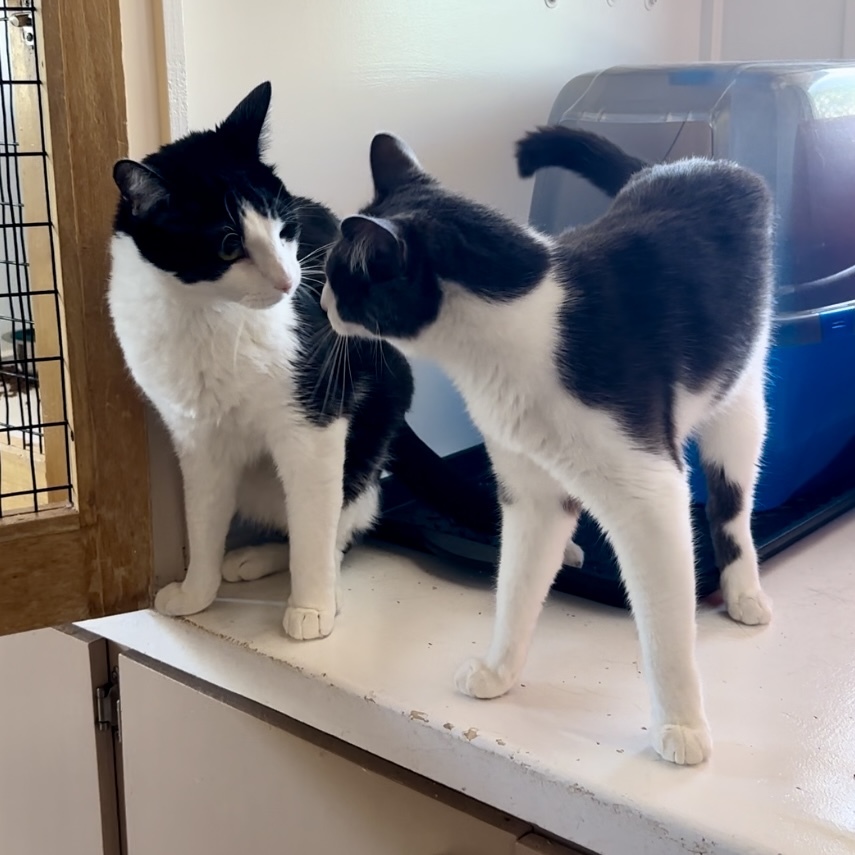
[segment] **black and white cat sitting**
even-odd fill
[[[581,500],[599,521],[615,548],[638,628],[652,698],[654,746],[662,757],[680,764],[698,764],[710,754],[711,743],[695,658],[695,593],[690,501],[683,447],[690,435],[699,441],[710,490],[709,512],[729,615],[746,624],[767,623],[771,605],[761,589],[750,527],[752,499],[766,424],[763,387],[772,303],[771,199],[761,179],[732,164],[695,159],[648,168],[594,135],[545,128],[520,142],[517,161],[524,175],[551,164],[577,170],[617,197],[607,214],[591,224],[549,239],[444,189],[423,170],[405,143],[388,134],[376,135],[370,151],[376,198],[360,214],[342,221],[342,238],[328,255],[322,303],[339,334],[386,339],[405,353],[436,360],[456,383],[485,439],[501,488],[503,520],[494,635],[486,657],[463,664],[456,685],[466,694],[487,699],[506,693],[520,675],[539,613],[577,523]]]
[[[214,599],[221,580],[255,579],[291,566],[291,594],[283,623],[287,634],[298,640],[329,635],[336,615],[337,578],[342,553],[356,534],[370,528],[378,512],[380,474],[412,399],[413,381],[407,361],[391,347],[335,336],[319,303],[322,264],[327,247],[338,235],[338,220],[322,205],[290,195],[271,167],[261,161],[263,131],[271,95],[270,84],[263,84],[251,92],[216,130],[192,133],[138,162],[118,162],[113,173],[122,195],[115,221],[109,303],[115,329],[132,375],[162,416],[174,441],[183,474],[190,560],[186,579],[159,591],[155,607],[167,615],[185,615],[205,609]],[[223,558],[225,537],[235,510],[247,520],[289,534],[289,544],[273,543],[231,552]]]

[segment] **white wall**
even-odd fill
[[[855,0],[705,0],[707,6],[719,6],[721,18],[719,55],[722,60],[777,60],[786,59],[801,60],[850,58],[855,56]]]
[[[168,139],[165,128],[161,128],[161,74],[158,38],[161,19],[159,12],[159,0],[120,0],[120,17],[122,32],[122,56],[126,103],[129,156],[141,159]]]
[[[559,0],[553,9],[540,0],[246,0],[165,0],[173,132],[214,124],[255,84],[269,78],[274,85],[271,156],[290,190],[325,200],[344,216],[369,200],[368,144],[376,130],[390,129],[406,137],[428,169],[450,185],[523,220],[527,215],[532,185],[517,180],[511,155],[513,142],[523,131],[544,120],[562,84],[580,72],[613,64],[696,60],[699,56],[701,0],[660,0],[650,12],[641,0]],[[437,407],[452,396],[449,385],[434,371],[420,365],[412,424],[443,453],[475,440],[458,404]],[[175,37],[183,6],[183,40]]]

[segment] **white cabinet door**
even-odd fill
[[[108,680],[107,642],[78,630],[71,634],[53,629],[0,637],[0,853],[13,855],[118,855],[119,849],[112,733],[97,731],[95,724],[94,689]]]
[[[320,737],[326,748],[309,740],[314,732],[283,718],[272,724],[123,655],[119,664],[122,704],[122,736],[128,855],[163,855],[167,853],[204,853],[208,855],[338,855],[513,855],[517,839],[530,828],[481,808],[458,809],[333,752],[333,744]]]

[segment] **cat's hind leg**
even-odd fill
[[[265,543],[235,549],[228,552],[223,559],[221,571],[223,579],[229,582],[250,581],[257,580],[276,573],[287,571],[289,567],[290,549],[288,543]]]
[[[240,480],[237,491],[237,512],[242,519],[272,532],[287,534],[285,495],[273,463],[269,456],[265,456],[245,470]],[[232,582],[256,580],[275,573],[287,571],[289,567],[290,548],[288,543],[275,542],[248,546],[230,550],[224,557],[221,570],[223,579]]]
[[[339,521],[336,544],[338,559],[336,582],[336,598],[337,614],[341,611],[343,598],[341,576],[341,564],[344,554],[349,548],[357,537],[371,529],[379,516],[381,499],[379,483],[372,483],[353,499],[344,505]]]
[[[651,695],[653,714],[652,741],[658,753],[665,759],[685,766],[700,763],[711,754],[711,738],[703,707],[700,680],[695,657],[696,609],[693,545],[688,480],[672,459],[641,450],[624,448],[610,463],[608,474],[586,475],[582,499],[602,526],[614,548],[637,627],[643,663]]]
[[[566,493],[552,476],[527,458],[488,443],[492,463],[501,487],[502,530],[493,636],[484,659],[472,659],[462,664],[455,677],[456,686],[461,692],[477,698],[494,698],[507,692],[516,681],[525,663],[537,620],[551,585],[562,563],[566,548],[578,521],[579,505],[567,499]]]
[[[337,537],[337,549],[342,553],[348,549],[356,537],[370,530],[374,525],[380,513],[380,501],[381,497],[379,484],[375,482],[369,485],[357,496],[351,501],[344,505],[339,522]]]
[[[708,488],[707,516],[709,520],[717,563],[721,573],[721,588],[728,613],[736,621],[750,625],[768,624],[772,615],[772,604],[760,586],[757,555],[751,531],[751,515],[761,453],[766,430],[766,409],[764,399],[762,374],[758,371],[746,378],[733,395],[725,401],[698,432],[698,443]]]
[[[584,550],[575,542],[572,536],[566,543],[564,553],[563,564],[570,567],[579,568],[583,567],[585,558]],[[568,501],[576,501],[572,500],[568,496]]]

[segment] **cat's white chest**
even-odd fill
[[[456,289],[452,289],[448,307],[444,309],[444,328],[436,332],[437,340],[427,342],[434,358],[439,359],[462,394],[472,419],[483,434],[508,449],[528,454],[538,450],[555,448],[566,441],[566,425],[561,428],[568,402],[555,368],[556,318],[566,296],[560,285],[548,277],[527,295],[513,302],[498,304],[472,298]]]
[[[561,431],[556,430],[556,422],[559,418],[559,410],[565,409],[566,401],[549,362],[538,363],[537,371],[526,372],[524,366],[496,361],[490,369],[485,365],[479,374],[467,372],[457,380],[473,420],[483,434],[510,450],[528,454],[540,449],[552,449],[565,441]]]
[[[203,423],[229,428],[251,427],[263,419],[274,401],[281,408],[292,396],[291,366],[298,345],[294,330],[295,320],[291,306],[284,301],[266,310],[252,310],[225,303],[207,304],[186,285],[187,292],[174,283],[164,283],[157,273],[125,244],[125,238],[113,239],[114,266],[108,299],[115,329],[132,375],[172,429]]]

